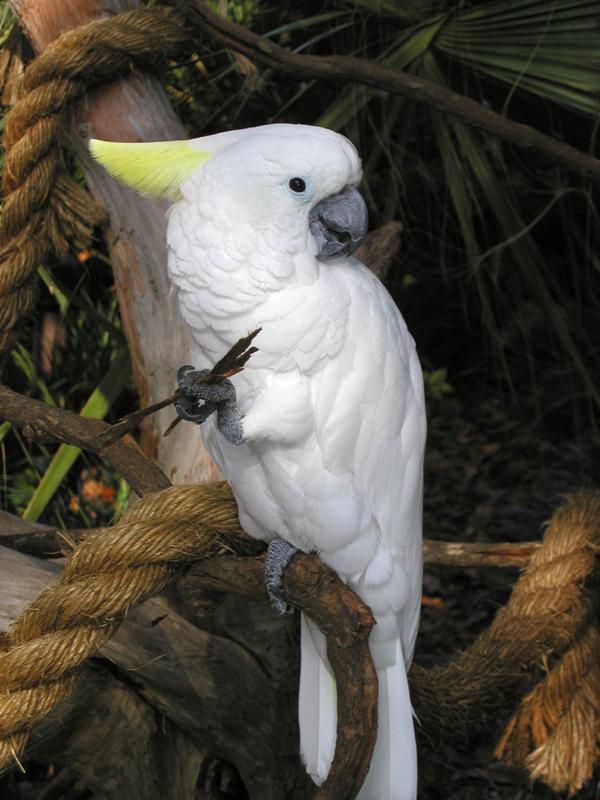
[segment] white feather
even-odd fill
[[[301,756],[308,772],[316,784],[320,785],[327,777],[335,751],[337,718],[336,684],[325,654],[326,642],[324,634],[305,615],[301,613],[301,652],[302,656],[299,695],[299,720]]]

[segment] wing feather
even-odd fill
[[[425,414],[421,371],[413,341],[397,308],[381,283],[363,266],[358,264],[344,278],[353,277],[352,294],[344,344],[339,354],[325,365],[313,382],[314,407],[318,440],[325,468],[335,473],[352,472],[356,486],[369,500],[385,546],[391,551],[420,537],[422,461],[425,436]]]

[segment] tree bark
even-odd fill
[[[307,800],[313,787],[300,762],[297,726],[298,653],[297,618],[274,616],[266,600],[202,594],[196,585],[193,608],[182,601],[181,608],[187,620],[162,599],[154,598],[131,611],[115,635],[99,653],[100,662],[111,666],[117,677],[136,690],[136,694],[183,732],[201,753],[209,751],[223,762],[235,765],[252,800]],[[60,566],[0,547],[3,580],[0,586],[0,631],[6,630],[18,615],[59,572]],[[42,724],[35,729],[32,740],[46,740],[44,753],[69,747],[69,742],[58,743]],[[52,719],[61,721],[73,711],[68,701],[53,712]],[[87,754],[90,761],[96,760],[93,747]],[[121,797],[133,797],[134,786]],[[85,670],[79,683],[85,683],[89,674]],[[86,696],[85,687],[73,702]],[[204,624],[208,630],[200,630],[194,623]]]
[[[171,394],[175,387],[176,367],[189,362],[186,331],[176,303],[170,296],[166,270],[166,205],[141,198],[131,190],[113,180],[89,155],[87,142],[90,137],[119,141],[147,141],[185,138],[186,134],[158,80],[148,75],[135,74],[128,78],[90,92],[76,109],[71,129],[65,132],[82,167],[93,194],[109,213],[111,221],[106,233],[107,244],[113,267],[122,321],[130,352],[133,370],[142,406],[154,403]],[[80,0],[73,2],[58,0],[11,0],[11,5],[34,49],[38,53],[64,32],[84,23],[141,7],[139,0]],[[172,410],[165,409],[144,422],[142,444],[146,452],[157,460],[173,483],[192,483],[219,478],[218,471],[203,447],[199,436],[180,426],[166,439],[161,435],[173,418]]]
[[[66,788],[74,783],[82,786],[104,800],[123,800],[134,795],[136,800],[197,800],[196,790],[203,761],[207,755],[180,729],[145,702],[136,690],[111,674],[109,670],[97,663],[85,668],[75,691],[58,712],[53,714],[38,726],[28,749],[28,757],[52,763],[57,773],[55,781]],[[43,791],[51,792],[49,785]]]

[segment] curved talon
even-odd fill
[[[175,408],[180,418],[201,425],[212,413],[217,412],[217,428],[230,443],[237,445],[243,443],[243,431],[242,418],[238,409],[235,386],[228,378],[217,379],[212,378],[211,382],[199,382],[199,379],[209,374],[211,370],[196,370],[190,365],[184,365],[177,370],[177,382],[182,396],[175,403]],[[203,401],[203,405],[198,404]]]
[[[206,402],[199,408],[197,402],[188,398],[184,398],[174,403],[175,411],[181,419],[198,424],[202,424],[217,408],[216,404]]]
[[[182,381],[187,375],[187,373],[194,370],[194,367],[191,365],[182,365],[177,371],[177,381],[179,385]]]

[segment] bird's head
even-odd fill
[[[360,160],[353,145],[344,137],[327,129],[303,125],[275,124],[184,141],[134,144],[90,141],[90,150],[111,174],[147,196],[194,203],[209,192],[219,218],[233,220],[254,230],[276,229],[282,237],[311,232],[319,259],[326,259],[351,253],[357,248],[366,233],[368,220],[366,206],[357,188],[361,175]]]

